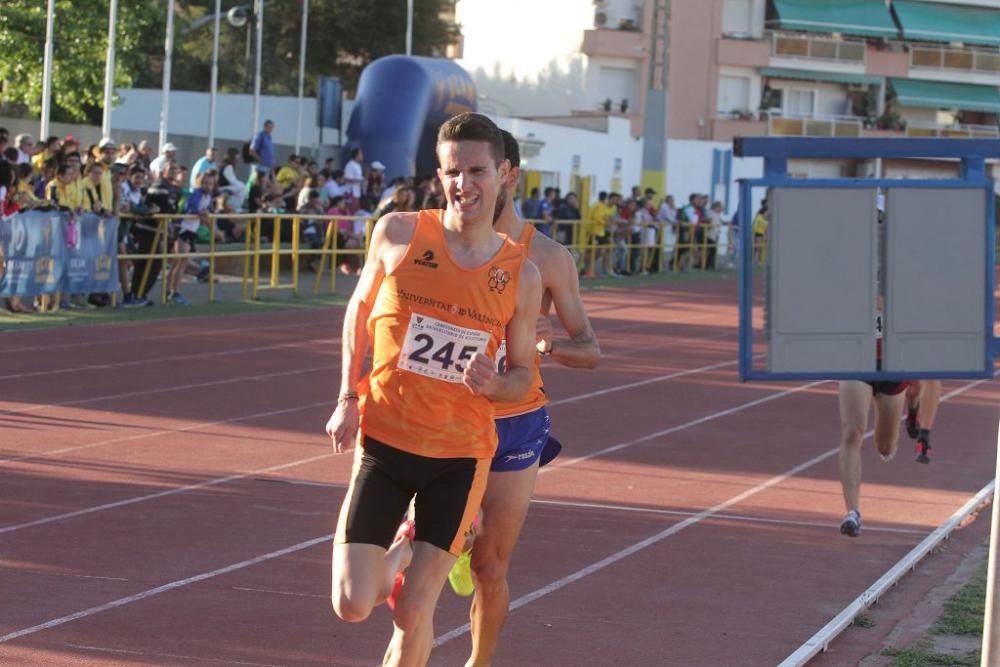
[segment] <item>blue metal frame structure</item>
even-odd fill
[[[985,162],[987,158],[1000,158],[1000,140],[954,138],[879,139],[865,138],[753,137],[745,138],[737,137],[734,141],[734,157],[762,157],[764,161],[764,177],[754,179],[740,179],[739,209],[746,212],[747,223],[739,239],[739,371],[741,380],[845,380],[849,379],[879,381],[939,378],[944,379],[993,378],[994,356],[1000,353],[1000,338],[994,337],[995,245],[995,198],[992,180],[986,175]],[[941,372],[914,372],[882,371],[861,373],[771,372],[753,369],[752,289],[753,271],[751,221],[753,217],[752,191],[754,187],[871,189],[878,187],[886,189],[897,188],[982,189],[986,198],[985,281],[985,338],[987,342],[983,368],[979,371]],[[874,178],[812,179],[790,178],[787,173],[788,160],[796,158],[947,158],[960,160],[960,174],[958,179],[921,179],[907,180]]]

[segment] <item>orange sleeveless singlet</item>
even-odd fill
[[[492,457],[497,444],[493,403],[483,395],[473,395],[461,381],[464,364],[478,351],[495,358],[507,326],[516,309],[519,273],[526,254],[521,247],[507,239],[493,258],[475,269],[462,268],[451,258],[445,239],[442,210],[420,210],[414,235],[399,265],[382,280],[367,325],[373,348],[372,369],[360,388],[363,433],[388,445],[421,456],[436,458],[467,457],[480,459]]]
[[[541,355],[536,355],[534,360],[533,377],[529,391],[521,400],[511,403],[497,403],[495,407],[497,418],[511,417],[532,412],[545,406],[548,401],[544,391],[540,370],[541,364]],[[526,224],[520,238],[515,242],[524,248],[525,258],[530,257],[531,245],[537,232],[533,225]],[[502,367],[506,350],[504,345],[501,352],[501,358],[498,358],[498,366]]]

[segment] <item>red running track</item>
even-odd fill
[[[378,663],[392,627],[384,607],[363,625],[348,625],[335,618],[328,603],[330,535],[349,471],[350,457],[333,455],[322,431],[338,384],[340,310],[222,317],[4,334],[0,387],[0,665],[370,665]],[[836,531],[843,509],[836,473],[837,410],[835,384],[739,384],[736,375],[736,281],[715,278],[636,290],[602,289],[584,295],[605,355],[597,371],[545,367],[556,433],[566,446],[563,456],[543,472],[511,573],[512,609],[496,665],[777,665],[992,478],[998,390],[992,382],[950,382],[935,432],[934,463],[925,467],[911,462],[904,434],[898,459],[887,466],[866,446],[862,538],[850,541]],[[467,601],[445,592],[436,617],[435,665],[461,665],[468,653]],[[844,664],[852,649],[834,643],[827,664]],[[903,586],[931,586],[935,583],[904,579]]]

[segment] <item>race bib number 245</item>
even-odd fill
[[[466,363],[478,352],[485,353],[491,336],[490,332],[461,327],[424,315],[412,314],[398,364],[398,368],[450,383],[461,383]]]

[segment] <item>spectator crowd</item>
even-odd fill
[[[147,142],[118,144],[109,137],[85,148],[72,136],[51,136],[38,145],[28,133],[12,136],[0,127],[0,215],[8,216],[23,210],[41,209],[123,216],[119,228],[119,253],[134,255],[157,254],[155,215],[178,216],[169,223],[167,249],[172,253],[193,253],[213,235],[218,243],[242,241],[246,232],[243,220],[225,218],[228,213],[261,213],[348,217],[334,221],[304,217],[301,227],[302,242],[314,250],[322,247],[328,224],[336,224],[337,248],[363,248],[367,218],[395,210],[408,211],[445,205],[439,181],[430,177],[413,182],[401,178],[385,184],[384,167],[377,159],[364,170],[362,149],[355,149],[342,169],[329,158],[323,167],[301,155],[290,155],[285,165],[275,165],[271,136],[275,124],[269,120],[241,152],[231,147],[222,155],[212,146],[189,167],[182,163],[174,143],[165,143],[155,155]],[[205,264],[182,257],[165,268],[158,258],[119,264],[123,307],[153,305],[147,296],[161,274],[167,285],[168,302],[181,305],[188,303],[179,290],[184,276],[190,272],[203,282],[209,278]],[[59,307],[71,309],[110,303],[109,295],[63,295]],[[4,303],[11,312],[31,312],[41,307],[41,299],[31,305],[14,296]],[[361,270],[357,256],[345,255],[338,269],[347,274]],[[272,217],[262,221],[261,237],[268,241],[274,233]]]
[[[181,159],[176,145],[166,142],[155,155],[147,141],[119,144],[107,137],[85,148],[72,136],[50,136],[37,145],[29,134],[11,135],[0,127],[0,216],[38,208],[123,216],[119,225],[119,254],[137,256],[156,254],[157,225],[154,214],[175,216],[168,225],[167,249],[172,253],[194,253],[214,236],[217,243],[242,241],[246,234],[244,219],[226,217],[236,213],[296,214],[304,216],[300,228],[302,246],[316,251],[324,245],[329,225],[336,225],[337,248],[354,249],[364,248],[367,222],[390,212],[444,207],[445,201],[440,182],[434,175],[385,181],[385,166],[376,159],[366,166],[363,150],[356,147],[341,167],[328,158],[322,167],[304,156],[291,154],[284,165],[276,164],[272,135],[275,125],[269,119],[250,142],[221,154],[212,146],[189,167]],[[520,216],[534,222],[539,231],[575,249],[582,277],[619,276],[695,268],[714,270],[719,264],[718,249],[724,232],[728,236],[728,256],[722,260],[731,264],[740,215],[724,220],[721,202],[710,203],[707,195],[693,194],[679,207],[671,195],[658,199],[655,190],[633,187],[630,196],[601,192],[583,221],[577,195],[550,188],[533,188],[526,198],[513,201]],[[159,258],[119,263],[121,304],[126,307],[152,305],[148,295],[158,279],[166,280],[169,303],[183,305],[188,302],[179,290],[185,275],[192,274],[200,281],[208,280],[207,263],[179,257],[165,267]],[[108,295],[61,295],[60,308],[77,308],[111,303]],[[344,273],[360,272],[360,253],[340,255],[338,269]],[[11,312],[31,312],[44,304],[40,299],[32,304],[13,296],[5,302]],[[763,239],[766,229],[766,204],[753,219],[754,241]],[[274,237],[274,215],[261,220],[262,242]],[[316,270],[315,258],[307,264]]]

